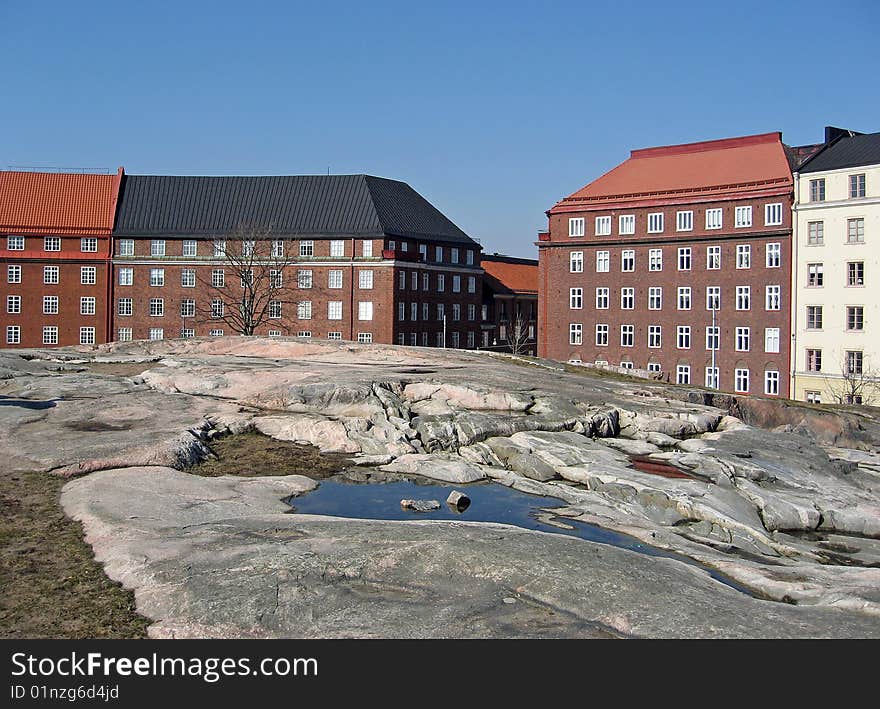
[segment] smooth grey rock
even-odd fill
[[[480,466],[467,463],[461,459],[443,458],[426,454],[406,454],[397,458],[387,465],[381,466],[381,470],[390,472],[416,474],[440,481],[458,483],[466,483],[478,481],[486,478],[486,474]]]

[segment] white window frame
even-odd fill
[[[584,269],[583,257],[584,251],[571,251],[569,261],[570,273],[582,273]]]
[[[574,238],[579,238],[584,236],[585,230],[585,217],[576,217],[574,218],[569,218],[569,237]]]
[[[693,231],[693,210],[683,210],[681,211],[677,211],[676,216],[676,231],[681,232]]]
[[[594,227],[596,236],[606,236],[611,235],[612,231],[611,226],[611,216],[599,216],[595,218],[595,223]]]
[[[619,224],[618,231],[619,235],[631,235],[635,234],[635,214],[619,215]]]
[[[744,206],[739,206],[735,207],[735,228],[744,228],[751,227],[753,222],[752,213],[752,205],[746,205]]]

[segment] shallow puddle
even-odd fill
[[[528,494],[496,483],[480,483],[460,485],[406,481],[356,483],[349,480],[329,479],[321,481],[316,490],[286,500],[292,512],[362,519],[391,520],[456,520],[505,523],[526,529],[567,535],[656,557],[671,558],[700,568],[716,580],[749,596],[755,595],[750,589],[687,557],[646,544],[633,537],[574,519],[553,516],[552,509],[564,506],[559,499]],[[440,503],[440,509],[418,512],[401,508],[400,501],[405,499],[434,500]],[[464,492],[472,501],[462,513],[451,508],[444,502],[452,490]]]

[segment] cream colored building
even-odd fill
[[[818,403],[859,403],[880,405],[880,308],[880,133],[864,135],[844,135],[828,144],[800,166],[795,175],[792,323],[794,340],[792,350],[793,398]]]

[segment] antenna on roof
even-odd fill
[[[330,167],[328,164],[327,170],[327,174],[329,177],[330,173]]]

